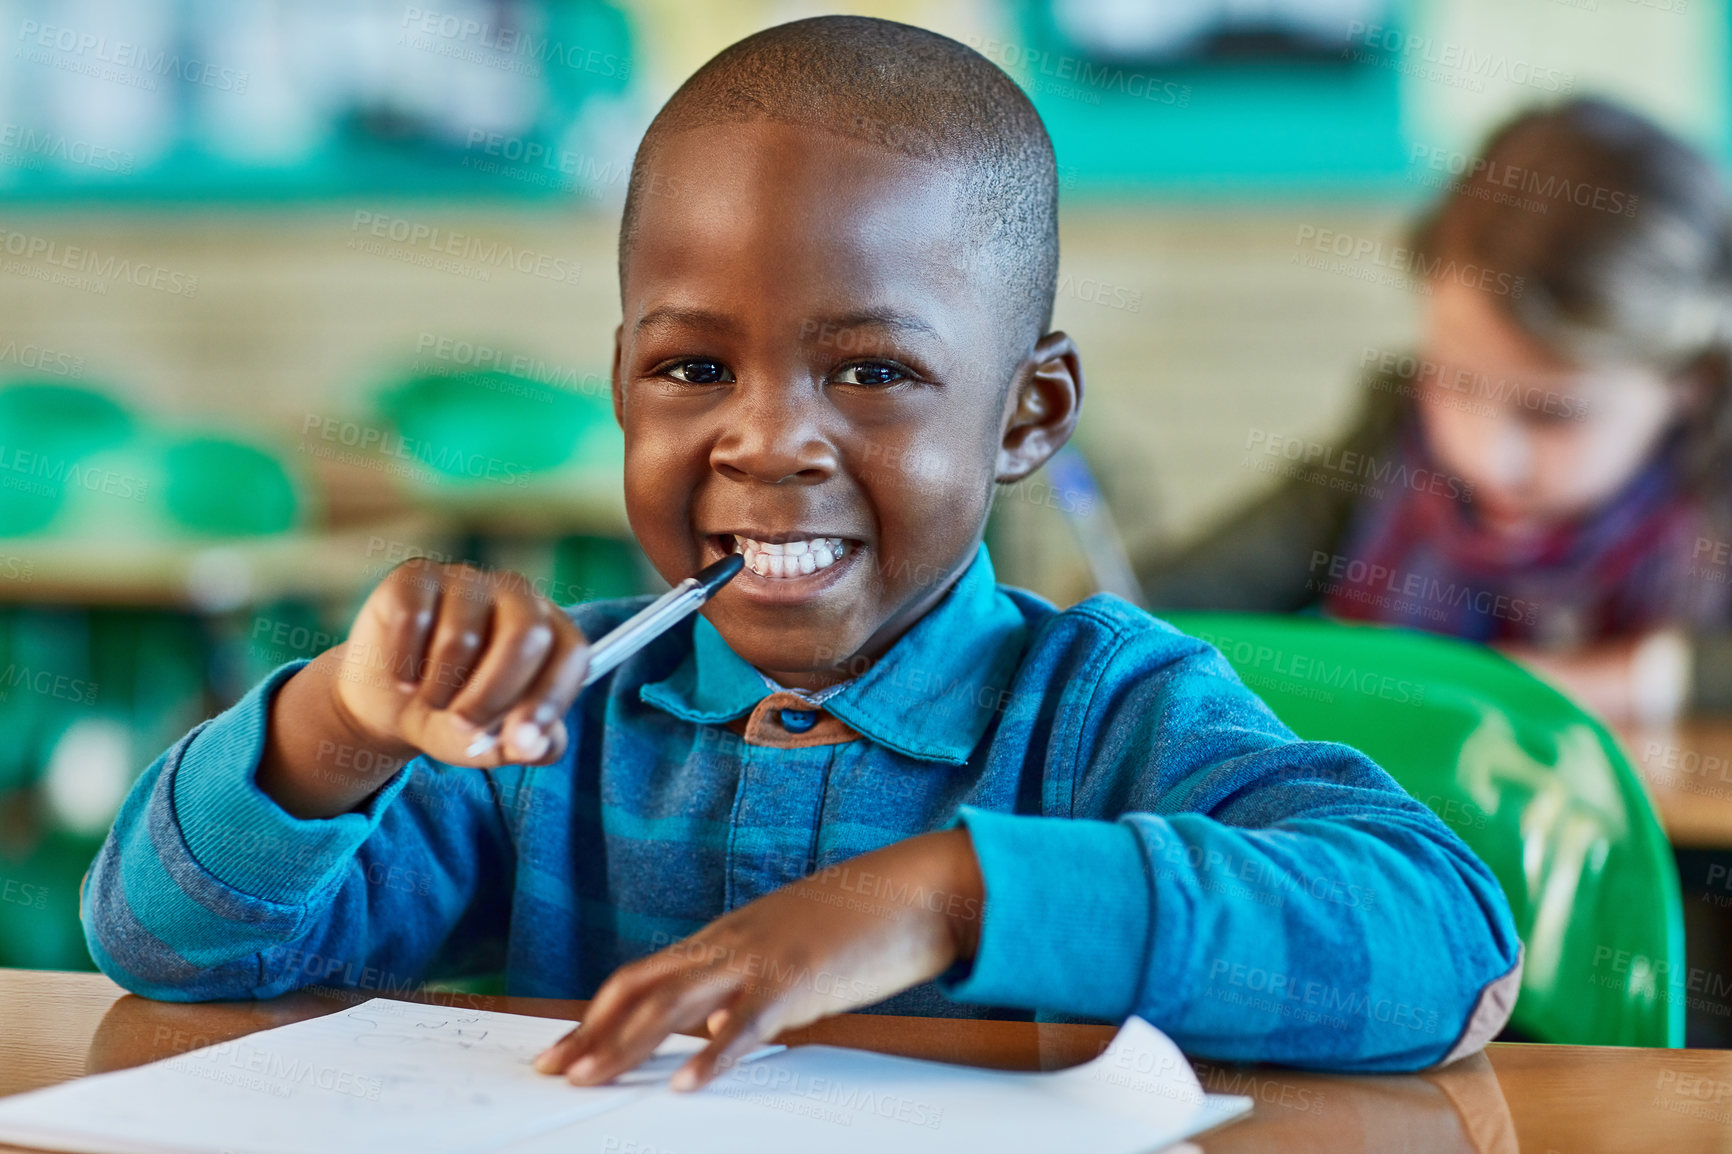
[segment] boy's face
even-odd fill
[[[1069,437],[1080,400],[1080,373],[1068,338],[1052,333],[1033,350],[1008,351],[990,263],[955,243],[960,193],[952,172],[869,144],[807,128],[754,121],[686,131],[662,140],[639,209],[637,235],[623,272],[623,322],[617,336],[613,398],[625,436],[625,497],[632,529],[660,575],[674,583],[748,542],[747,565],[703,610],[733,650],[787,686],[812,689],[858,672],[931,606],[971,559],[982,532],[995,480],[1012,481],[1036,468]]]

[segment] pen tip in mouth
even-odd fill
[[[744,567],[744,555],[734,552],[707,566],[695,575],[707,597],[712,595],[736,576]]]

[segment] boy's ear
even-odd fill
[[[623,432],[623,397],[621,369],[623,323],[615,328],[613,342],[613,354],[611,372],[611,401],[616,420]]]
[[[1012,388],[1009,413],[998,456],[995,482],[1012,483],[1033,473],[1070,439],[1079,416],[1083,390],[1083,378],[1078,351],[1068,334],[1055,332],[1042,336],[1027,360],[1019,367]]]

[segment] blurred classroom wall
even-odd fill
[[[1237,465],[1249,428],[1327,437],[1349,417],[1361,358],[1407,346],[1419,298],[1366,266],[1343,275],[1293,261],[1321,231],[1396,246],[1402,226],[1449,174],[1435,164],[1469,152],[1484,131],[1512,109],[1569,91],[1606,91],[1638,105],[1718,154],[1726,154],[1726,21],[1724,4],[1593,0],[1593,8],[1549,0],[1333,5],[1339,11],[1385,9],[1351,44],[1395,46],[1391,64],[1363,65],[1344,128],[1311,122],[1309,142],[1272,144],[1299,117],[1333,113],[1328,62],[1278,88],[1257,77],[1295,66],[1240,60],[1120,68],[1183,87],[1183,102],[1125,101],[1114,87],[1061,83],[1065,50],[1030,43],[1031,3],[906,2],[853,5],[849,10],[918,22],[978,46],[1025,81],[1052,124],[1064,172],[1064,270],[1056,322],[1081,340],[1089,393],[1080,438],[1129,545],[1184,538],[1268,480]],[[508,163],[495,139],[471,145],[458,105],[441,109],[459,161],[507,168],[492,189],[388,189],[372,194],[274,192],[268,179],[214,203],[197,203],[199,178],[140,197],[130,181],[89,182],[65,199],[16,178],[5,227],[30,237],[160,266],[197,281],[195,293],[48,284],[15,267],[0,277],[0,314],[17,337],[78,360],[82,376],[153,408],[270,429],[297,450],[309,415],[354,413],[389,374],[463,341],[580,377],[605,371],[617,306],[614,251],[617,210],[635,137],[660,101],[713,51],[760,26],[834,9],[818,3],[634,1],[617,8],[630,28],[630,86],[586,113],[574,196],[500,197],[547,169]],[[28,59],[28,28],[138,30],[212,12],[211,4],[11,3],[0,4],[15,52],[0,57],[4,123],[30,128],[48,82],[116,92],[124,105],[134,89]],[[440,274],[368,243],[368,224],[382,217],[483,238],[571,263],[571,283],[483,268]],[[293,28],[305,55],[321,9],[349,37],[457,76],[500,71],[397,44],[433,16],[497,21],[508,6],[361,4],[340,20],[331,6],[307,5]],[[228,4],[228,23],[252,29],[221,46],[223,66],[252,81],[245,93],[200,86],[216,108],[321,79],[291,68],[294,51],[271,42],[273,4]],[[146,171],[154,117],[74,109],[47,118],[70,138],[102,139]],[[1060,532],[1057,547],[1018,549],[1020,578],[1066,601],[1088,591]],[[488,113],[474,123],[507,142],[528,138],[526,119]],[[424,74],[373,62],[371,83],[427,88]],[[1432,58],[1503,60],[1499,66],[1433,68]],[[1024,508],[1037,541],[1053,530],[1041,510]],[[369,12],[375,34],[356,36],[354,11]],[[470,108],[487,108],[485,85],[471,83]],[[1323,160],[1290,162],[1310,142]],[[245,119],[207,113],[201,126]],[[330,54],[360,63],[367,49]]]

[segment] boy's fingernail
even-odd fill
[[[513,729],[511,740],[514,747],[524,756],[531,759],[540,757],[548,748],[549,738],[541,728],[530,722],[521,722]]]
[[[552,1073],[556,1067],[553,1057],[553,1051],[551,1048],[537,1055],[533,1061],[533,1068],[542,1073]]]
[[[679,1091],[688,1091],[696,1088],[697,1077],[694,1071],[687,1067],[682,1067],[670,1078],[670,1088]]]
[[[573,1080],[584,1079],[592,1075],[598,1066],[597,1059],[593,1056],[587,1056],[577,1061],[567,1074]]]

